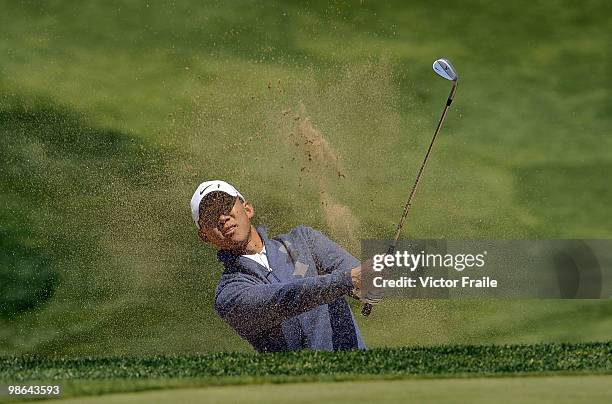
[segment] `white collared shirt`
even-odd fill
[[[242,255],[242,256],[250,259],[265,267],[268,271],[272,271],[272,270],[269,264],[266,253],[265,245],[264,244],[262,251],[258,253],[254,254],[250,254],[248,255],[246,254]]]

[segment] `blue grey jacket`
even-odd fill
[[[359,265],[359,261],[321,233],[309,227],[299,226],[287,234],[280,235],[272,239],[268,238],[265,227],[259,226],[257,230],[264,243],[271,271],[250,259],[221,250],[217,254],[225,269],[216,288],[215,307],[220,316],[259,352],[266,352],[305,349],[335,350],[356,349],[366,349],[356,322],[344,296],[352,290],[351,269]]]

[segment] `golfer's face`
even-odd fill
[[[215,200],[208,207],[200,220],[200,237],[220,249],[230,250],[244,247],[248,240],[251,228],[250,219],[253,215],[253,210],[249,203],[244,203],[238,198],[225,195]]]

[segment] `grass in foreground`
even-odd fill
[[[103,397],[76,398],[65,400],[66,403],[118,403],[191,402],[224,403],[230,402],[269,403],[303,403],[322,402],[345,403],[366,402],[389,403],[405,403],[408,399],[412,402],[445,403],[467,402],[474,403],[491,403],[493,396],[496,403],[530,402],[563,403],[586,402],[609,402],[612,398],[612,391],[608,388],[612,380],[612,376],[591,376],[561,376],[530,378],[489,378],[455,379],[411,380],[392,381],[386,380],[333,383],[270,385],[181,389],[149,392],[117,394]]]
[[[455,346],[422,348],[374,349],[368,351],[330,352],[307,351],[270,354],[219,353],[194,356],[157,356],[145,358],[112,357],[108,358],[66,358],[6,357],[0,360],[0,384],[15,383],[53,382],[61,384],[67,397],[74,396],[178,387],[189,387],[229,384],[279,383],[302,381],[323,381],[408,378],[499,376],[534,375],[580,373],[612,373],[612,341],[602,343],[483,346]]]

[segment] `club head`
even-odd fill
[[[436,73],[442,77],[450,81],[456,82],[458,80],[458,76],[454,68],[449,60],[442,58],[437,60],[433,64],[433,68]]]

